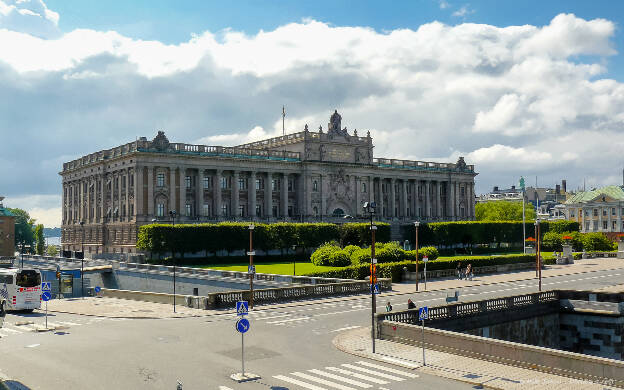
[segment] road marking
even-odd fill
[[[226,386],[219,386],[219,390],[234,390]]]
[[[41,344],[30,344],[32,345],[27,345],[26,348],[34,348],[40,345]]]
[[[290,375],[294,375],[314,382],[341,390],[355,390],[354,388],[350,387],[323,379],[314,377],[310,375],[304,373],[298,372],[294,372]]]
[[[388,384],[391,383],[377,378],[371,377],[357,373],[342,369],[335,367],[326,367],[326,369],[332,371],[340,373],[344,375],[349,375],[354,377],[360,379],[375,383],[382,385]]]
[[[347,330],[359,328],[361,328],[361,326],[349,326],[347,327],[340,328],[338,329],[330,331],[332,332],[337,332]]]
[[[380,358],[386,361],[394,363],[397,363],[409,366],[410,367],[416,368],[420,367],[420,365],[414,364],[403,360],[391,358],[390,357],[380,356]]]
[[[292,315],[293,314],[283,314],[285,315],[269,316],[265,317],[257,318],[257,320],[266,320],[278,318],[288,317]]]
[[[21,331],[15,330],[7,327],[3,327],[2,330],[2,331],[6,331],[14,334],[16,333],[18,334],[23,332]]]
[[[72,326],[81,326],[82,324],[66,321],[58,321],[60,324]]]
[[[375,375],[386,379],[397,381],[402,381],[405,379],[403,378],[383,373],[378,372],[360,367],[349,364],[342,364],[342,366],[347,368],[366,373],[371,375]]]
[[[369,388],[373,387],[372,385],[357,381],[347,378],[342,377],[316,369],[312,369],[314,370],[307,370],[317,375],[324,376],[329,378],[347,383],[358,387],[365,388]]]
[[[273,321],[267,322],[267,324],[280,324],[288,322],[299,321],[310,319],[310,317],[298,317],[300,318],[295,318],[283,320]]]
[[[411,378],[418,378],[419,376],[420,375],[410,373],[395,369],[380,365],[378,365],[364,361],[358,361],[359,364],[380,370],[385,371],[396,374],[405,376]]]
[[[309,384],[305,382],[290,378],[285,376],[279,375],[275,376],[273,376],[274,378],[290,383],[298,385],[311,390],[327,390],[327,389]]]

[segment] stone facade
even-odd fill
[[[579,192],[566,201],[565,205],[565,217],[569,220],[578,222],[580,224],[581,232],[593,232],[618,233],[624,231],[624,193],[623,186],[608,186],[590,191]]]
[[[331,116],[327,131],[310,131],[306,125],[303,131],[234,147],[211,146],[170,143],[162,131],[151,141],[144,138],[112,149],[100,151],[63,164],[63,197],[62,246],[64,250],[79,251],[84,243],[86,257],[106,253],[134,253],[138,226],[157,220],[170,222],[169,210],[177,211],[176,223],[214,222],[223,220],[288,221],[320,221],[343,222],[367,217],[362,210],[363,202],[377,202],[376,219],[390,222],[474,220],[474,166],[466,164],[461,156],[456,164],[377,158],[373,157],[373,142],[369,132],[362,137],[341,127],[341,116],[336,112]]]
[[[0,257],[7,256],[14,256],[15,252],[15,216],[7,209],[3,207],[2,203],[0,203],[0,253]],[[4,199],[4,197],[0,197],[0,202]]]

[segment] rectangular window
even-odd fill
[[[134,186],[134,175],[130,175],[129,178],[129,184],[131,187]]]
[[[611,215],[614,216],[616,215],[616,208],[612,208],[611,211]]]
[[[221,188],[223,189],[227,189],[228,187],[228,178],[226,177],[222,177],[221,180]]]
[[[406,186],[406,193],[409,194],[411,193],[411,187],[408,183]]]
[[[603,216],[607,216],[607,209],[605,208],[602,209],[602,214]]]
[[[227,205],[225,204],[223,204],[221,208],[221,215],[223,216],[227,216],[228,212],[227,214]]]
[[[261,183],[261,179],[256,179],[255,182],[255,189],[257,190],[261,190],[262,188]]]
[[[460,189],[460,194],[462,197],[465,196],[465,189],[466,188],[462,187]]]
[[[260,217],[261,215],[261,207],[260,205],[256,205],[256,209],[255,211],[256,217]]]
[[[272,216],[277,217],[278,215],[278,207],[276,206],[272,206]]]
[[[157,187],[163,187],[164,185],[164,174],[162,173],[158,173],[157,176]]]
[[[612,221],[612,231],[616,231],[617,229],[617,221]]]
[[[280,188],[280,180],[278,179],[272,179],[272,191],[278,191]]]
[[[293,181],[294,180],[290,179],[288,181],[288,191],[291,192],[293,191]]]
[[[243,217],[244,215],[244,206],[242,205],[239,206],[238,215],[239,217]]]
[[[593,229],[594,231],[598,231],[598,221],[593,221]]]
[[[239,190],[245,190],[246,188],[246,179],[244,178],[239,178],[238,185]]]
[[[157,205],[157,216],[159,217],[163,217],[164,215],[164,204],[160,203],[158,204]]]
[[[188,217],[192,216],[191,215],[191,206],[190,204],[186,204],[185,207],[185,215]]]
[[[185,176],[185,188],[190,189],[192,184],[191,177],[192,176]]]
[[[590,227],[590,224],[588,220],[586,223],[585,221],[585,231],[589,231]]]
[[[608,228],[607,221],[603,221],[603,227],[602,225],[603,230],[607,230]]]
[[[288,215],[289,217],[293,217],[293,208],[292,206],[288,206]]]
[[[134,203],[133,205],[131,202],[130,207],[129,215],[132,216],[134,215]]]
[[[594,217],[598,216],[598,209],[593,209],[593,216],[596,216]]]
[[[124,177],[126,176],[122,177],[122,189],[125,189],[126,187],[126,177]]]
[[[366,184],[367,183],[363,182],[361,187],[361,191],[362,193],[366,193],[367,191]]]
[[[203,207],[203,214],[206,216],[210,216],[211,214],[210,205],[208,204],[204,204]]]
[[[574,209],[571,209],[570,212],[570,216],[571,218],[575,217],[575,213]]]

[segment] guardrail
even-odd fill
[[[530,262],[526,263],[516,263],[477,267],[473,268],[473,275],[503,272],[511,271],[515,270],[534,269],[536,266],[535,262]],[[430,279],[448,277],[457,277],[457,269],[451,268],[453,269],[433,270],[427,270],[427,278]],[[415,272],[404,271],[403,276],[403,280],[415,280]],[[424,270],[419,270],[419,280],[424,280]]]

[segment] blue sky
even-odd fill
[[[61,164],[91,153],[123,144],[142,136],[152,138],[162,129],[172,142],[214,145],[235,145],[281,134],[281,105],[286,105],[286,132],[326,126],[330,114],[337,108],[350,132],[372,133],[375,157],[428,161],[455,162],[461,155],[477,169],[476,193],[516,184],[521,175],[551,187],[566,178],[569,189],[622,183],[624,132],[624,61],[622,36],[624,1],[445,1],[441,0],[383,1],[184,1],[0,0],[0,138],[4,141],[0,169],[6,206],[24,208],[47,226],[61,225]]]

